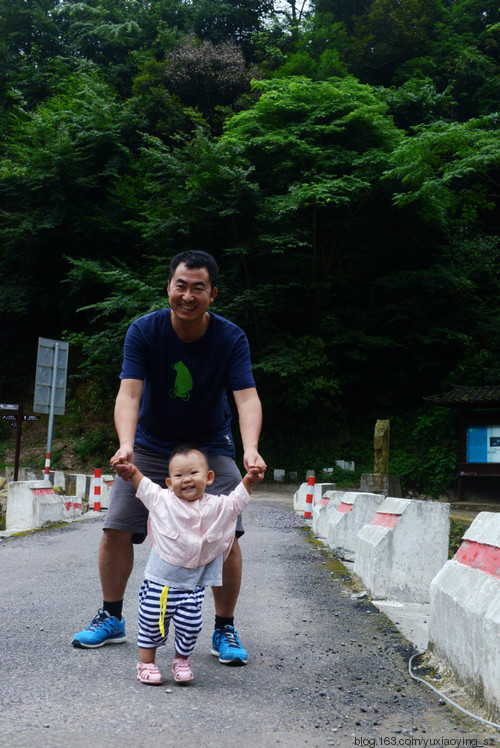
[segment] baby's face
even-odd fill
[[[168,487],[180,498],[187,501],[195,501],[202,498],[207,485],[213,482],[214,474],[209,469],[206,461],[203,455],[195,451],[191,451],[185,455],[176,455],[170,463],[170,474],[166,481]]]

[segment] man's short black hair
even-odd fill
[[[168,281],[170,282],[179,264],[184,263],[188,269],[207,268],[212,289],[217,286],[218,273],[219,269],[216,261],[209,253],[199,250],[184,250],[173,257],[170,263]]]
[[[175,448],[169,457],[168,464],[168,474],[170,477],[170,466],[172,461],[176,456],[181,455],[186,455],[193,451],[198,452],[205,458],[208,468],[209,466],[209,461],[208,456],[204,449],[201,448],[196,445],[188,444],[181,444]]]

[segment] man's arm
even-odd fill
[[[127,379],[122,379],[117,397],[115,403],[114,416],[114,420],[120,446],[112,459],[120,461],[133,461],[133,449],[143,385],[143,380]]]
[[[242,440],[244,453],[243,459],[245,468],[247,471],[252,467],[257,467],[265,470],[266,464],[258,451],[258,445],[262,424],[262,409],[260,400],[258,396],[256,388],[248,388],[246,389],[233,391],[233,394],[238,412],[240,432]]]

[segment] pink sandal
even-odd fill
[[[137,671],[137,677],[141,682],[145,684],[156,685],[160,685],[163,683],[161,674],[157,666],[153,663],[138,663],[136,667]]]
[[[172,664],[172,670],[174,677],[175,681],[181,684],[185,684],[193,680],[193,674],[189,666],[189,659],[175,658]]]

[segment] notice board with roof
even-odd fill
[[[455,387],[449,392],[424,398],[434,404],[457,409],[458,413],[458,488],[460,501],[466,500],[468,494],[477,497],[490,498],[496,495],[500,504],[500,385],[477,387]]]

